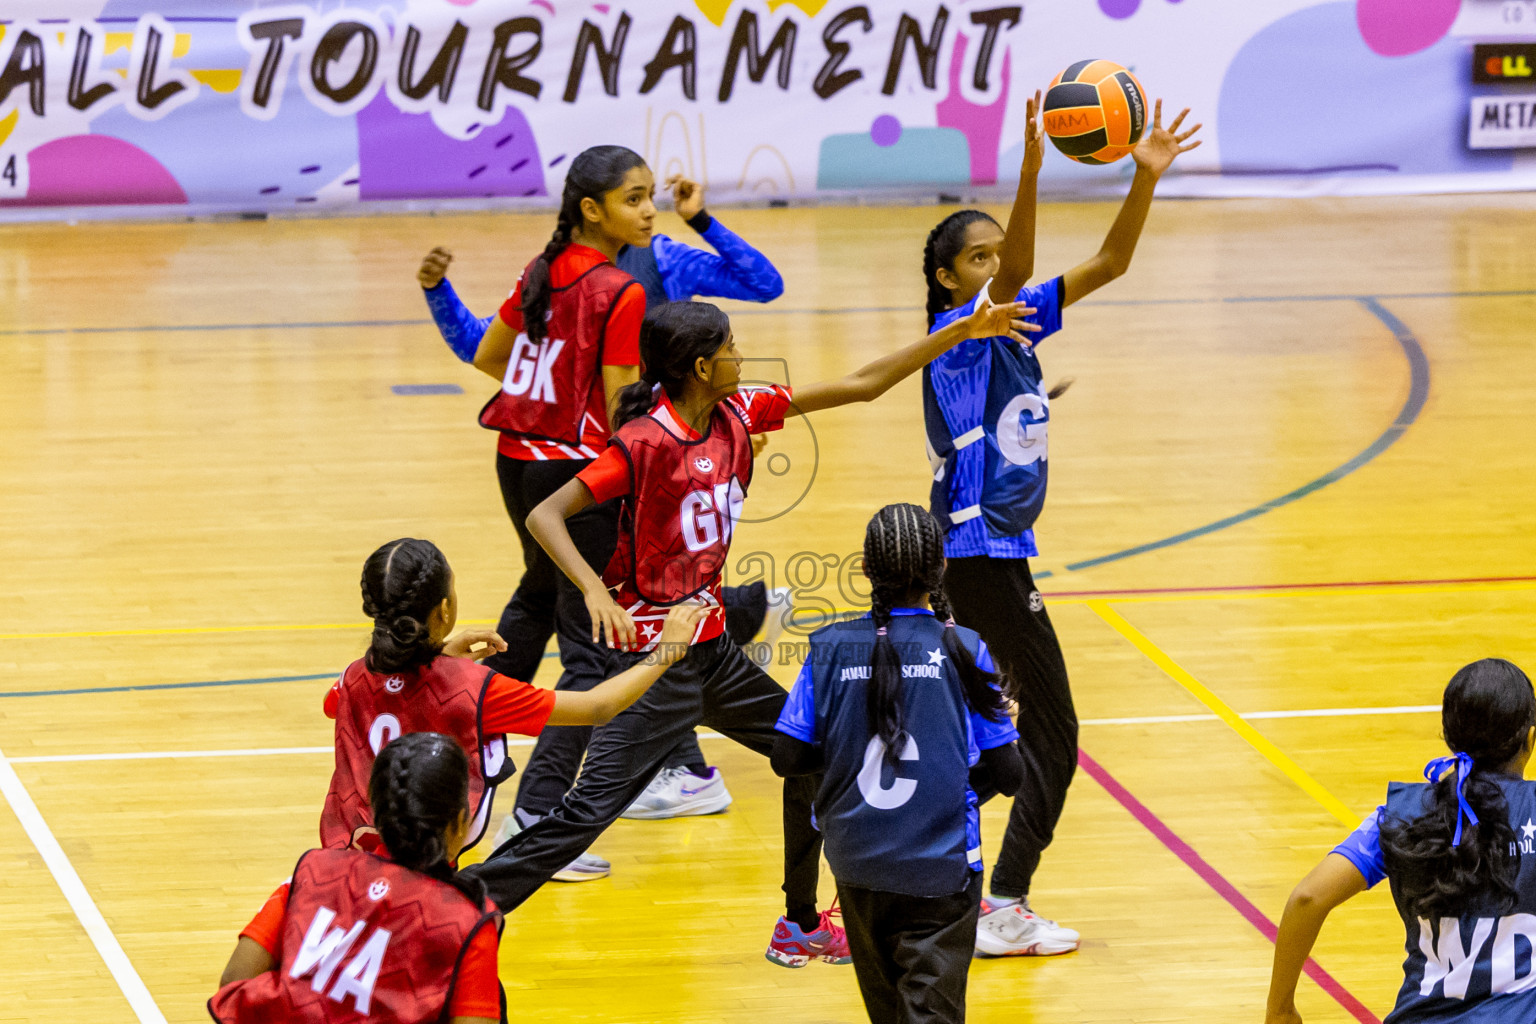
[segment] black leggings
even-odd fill
[[[556,807],[494,851],[484,863],[465,869],[486,881],[490,897],[505,912],[511,912],[559,870],[587,849],[642,791],[679,742],[702,723],[767,757],[773,748],[777,722],[788,693],[751,660],[730,637],[724,636],[692,646],[636,703],[593,733],[580,776]],[[821,836],[812,823],[812,801],[821,781],[819,774],[786,779],[783,784],[784,887],[788,917],[798,920],[815,914]],[[645,656],[608,650],[604,678],[625,670]]]
[[[989,890],[998,897],[1026,897],[1043,852],[1050,843],[1077,765],[1078,725],[1061,648],[1025,558],[962,557],[947,560],[945,587],[956,622],[975,630],[987,644],[997,668],[1018,687],[1018,747],[1024,763],[1024,780],[1016,794]],[[996,793],[978,793],[983,801]]]
[[[522,545],[525,570],[498,623],[497,631],[507,643],[507,650],[484,660],[488,668],[524,682],[534,678],[551,634],[556,634],[563,670],[556,690],[588,689],[604,680],[605,650],[591,642],[589,617],[581,593],[530,534],[525,521],[533,509],[591,463],[581,460],[519,460],[497,453],[497,472],[504,503]],[[554,726],[545,728],[521,773],[515,806],[525,819],[548,813],[575,781],[592,730],[585,726]],[[611,502],[589,508],[565,521],[573,541],[588,564],[600,575],[605,569],[617,542],[618,502]],[[767,613],[766,591],[761,583],[745,588],[728,588],[723,597],[731,634],[743,643],[756,633]],[[681,739],[663,767],[684,767],[704,774],[708,766],[696,738],[691,734]]]
[[[973,955],[983,876],[975,871],[965,889],[955,894],[938,897],[919,897],[839,884],[839,896],[853,965],[868,1016],[873,1024],[956,1024],[964,1022],[969,966]]]

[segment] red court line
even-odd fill
[[[1326,590],[1377,587],[1400,587],[1492,583],[1536,582],[1536,576],[1502,576],[1444,579],[1358,581],[1319,582],[1291,584],[1263,584],[1241,585],[1066,591],[1044,591],[1044,596],[1057,598],[1080,597],[1105,597],[1200,593],[1255,592],[1289,590]]]
[[[1235,887],[1090,756],[1080,749],[1078,756],[1079,765],[1163,844],[1273,943],[1277,935],[1277,926]],[[1309,957],[1305,965],[1304,972],[1361,1024],[1381,1024],[1375,1015],[1314,960]]]

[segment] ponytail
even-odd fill
[[[394,862],[455,887],[479,909],[486,900],[485,884],[477,877],[458,874],[448,858],[444,834],[468,811],[468,758],[454,739],[439,733],[410,733],[388,743],[375,759],[370,778],[370,799],[375,827]]]
[[[607,193],[621,186],[629,170],[644,165],[644,160],[636,153],[623,146],[607,145],[591,147],[580,153],[570,164],[564,184],[556,228],[543,251],[527,269],[522,282],[522,311],[525,333],[536,345],[547,337],[547,320],[552,294],[550,276],[552,263],[571,243],[575,229],[583,223],[582,199],[590,198],[600,203]]]
[[[360,578],[364,612],[375,622],[364,662],[370,671],[383,674],[406,671],[427,665],[442,652],[442,644],[431,639],[427,618],[450,593],[451,571],[441,551],[429,541],[405,538],[380,546],[366,561]]]
[[[1521,669],[1502,659],[1484,659],[1459,669],[1445,690],[1442,712],[1443,737],[1455,756],[1432,761],[1425,774],[1433,782],[1426,795],[1424,813],[1411,819],[1385,818],[1380,822],[1381,845],[1389,874],[1396,880],[1407,912],[1425,919],[1459,916],[1472,908],[1506,913],[1516,905],[1515,873],[1518,869],[1514,831],[1509,822],[1507,802],[1495,776],[1523,750],[1530,730],[1536,723],[1536,692]]]
[[[870,685],[868,689],[866,707],[870,733],[879,736],[883,743],[885,761],[893,767],[899,759],[908,739],[908,733],[905,727],[904,686],[899,657],[888,635],[892,606],[902,595],[898,593],[893,594],[889,586],[875,586],[872,595],[872,617],[876,627],[876,639],[872,655]]]
[[[994,218],[980,210],[968,209],[952,213],[939,222],[928,234],[923,251],[923,269],[927,290],[926,304],[927,326],[931,331],[939,314],[951,307],[951,292],[938,279],[937,274],[940,269],[947,269],[954,273],[954,262],[964,247],[966,230],[970,224],[984,220],[996,223]]]
[[[1008,712],[997,674],[980,670],[958,635],[942,585],[944,569],[943,533],[930,512],[914,504],[889,504],[877,512],[867,527],[864,548],[864,571],[872,586],[872,618],[877,631],[871,659],[871,684],[867,690],[867,710],[870,732],[885,742],[887,760],[894,765],[907,738],[904,721],[903,682],[899,658],[887,631],[895,603],[920,586],[927,592],[936,617],[944,623],[942,646],[958,674],[967,707],[993,721],[1002,721]]]

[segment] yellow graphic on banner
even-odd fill
[[[723,25],[726,16],[734,0],[695,0],[696,5],[709,21],[718,27]],[[769,0],[769,10],[774,11],[783,6],[794,6],[812,17],[816,16],[826,5],[827,0]]]
[[[3,144],[5,140],[9,137],[17,122],[20,110],[18,108],[5,117],[0,119],[0,144]],[[0,29],[4,29],[1,25]]]

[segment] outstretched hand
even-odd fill
[[[430,289],[436,287],[446,275],[448,267],[453,258],[451,251],[443,247],[439,246],[433,248],[423,260],[417,272],[418,281],[423,289]]]
[[[674,174],[664,181],[664,187],[671,192],[677,213],[686,221],[696,216],[704,208],[704,189],[700,184],[679,174]]]
[[[1161,125],[1161,99],[1155,103],[1153,124],[1133,150],[1132,157],[1138,167],[1159,176],[1169,167],[1177,156],[1198,147],[1202,140],[1184,144],[1203,126],[1200,122],[1180,134],[1179,129],[1189,113],[1189,108],[1183,109],[1166,129]]]
[[[1038,118],[1042,104],[1041,93],[1037,90],[1033,98],[1027,101],[1026,109],[1027,121],[1026,125],[1024,158],[1021,169],[1021,175],[1038,175],[1043,163],[1044,143],[1044,135]]]
[[[449,657],[466,658],[481,660],[491,655],[507,651],[507,643],[492,629],[467,629],[446,640],[441,653]]]
[[[1027,347],[1031,347],[1031,343],[1022,332],[1041,332],[1041,326],[1022,319],[1037,312],[1036,308],[1030,307],[1024,302],[1014,302],[1009,304],[982,305],[963,320],[968,338],[973,339],[1000,336],[1011,338]]]

